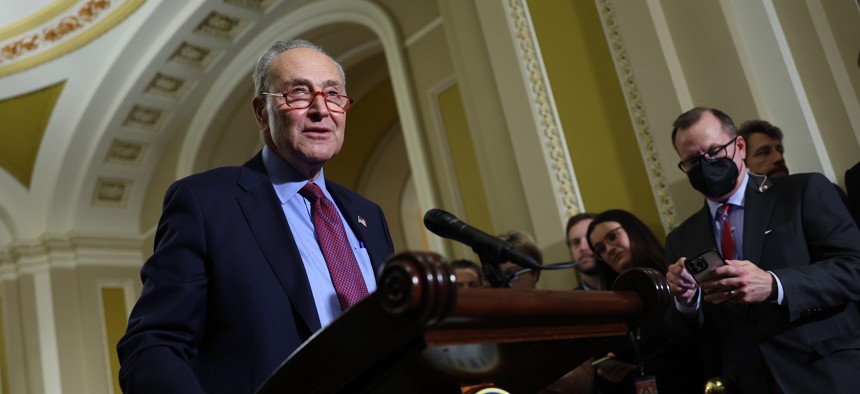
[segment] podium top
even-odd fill
[[[257,392],[262,393],[300,392],[304,393],[371,392],[388,392],[393,384],[400,393],[460,393],[459,386],[490,382],[511,392],[525,393],[538,391],[606,346],[609,341],[623,336],[643,319],[661,315],[672,298],[663,275],[653,270],[635,269],[621,274],[611,291],[560,291],[496,288],[458,289],[453,272],[445,260],[436,254],[411,252],[395,255],[387,261],[379,277],[378,290],[344,313],[328,327],[316,334],[292,354]]]

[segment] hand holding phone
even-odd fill
[[[686,259],[684,263],[685,267],[699,284],[700,286],[703,282],[715,279],[713,271],[717,268],[727,264],[716,250],[710,249],[694,257]],[[723,302],[731,298],[728,294],[726,296],[711,302],[717,304]],[[706,294],[724,292],[724,289],[716,289]]]

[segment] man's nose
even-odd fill
[[[784,162],[784,154],[779,152],[776,152],[774,155],[774,163],[779,163]]]
[[[310,112],[317,114],[321,117],[328,116],[329,112],[328,104],[325,99],[325,92],[318,92],[314,94],[314,95],[310,104],[309,111]]]

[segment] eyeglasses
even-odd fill
[[[289,92],[277,93],[263,92],[261,95],[277,97],[284,97],[286,103],[290,108],[297,109],[302,109],[310,107],[312,103],[318,95],[322,96],[328,109],[333,112],[342,113],[346,112],[350,107],[354,100],[348,96],[320,91],[318,92],[311,92],[304,90],[294,90]]]
[[[737,139],[737,135],[724,145],[718,146],[703,154],[689,159],[680,161],[678,164],[679,169],[685,173],[687,173],[699,165],[702,160],[714,160],[728,156],[727,151],[728,146],[733,144]],[[732,155],[733,159],[735,150]]]
[[[612,230],[607,233],[606,234],[601,242],[595,243],[593,249],[594,253],[602,258],[607,249],[606,244],[608,241],[614,245],[618,240],[620,236],[618,231],[624,228],[620,226]]]

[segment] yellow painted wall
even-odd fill
[[[665,235],[625,102],[595,4],[591,1],[567,0],[547,1],[531,0],[528,5],[559,114],[586,211],[597,212],[617,208],[628,210],[648,224],[660,238]]]
[[[65,81],[45,88],[15,97],[0,101],[0,119],[3,119],[3,125],[0,129],[0,165],[27,188],[29,188],[33,171],[41,141],[55,105],[65,85]]]
[[[8,365],[6,357],[6,336],[4,327],[5,323],[5,316],[2,302],[0,302],[0,390],[4,393],[9,393],[9,376]]]
[[[464,209],[465,220],[473,226],[491,234],[495,233],[487,203],[487,198],[476,158],[474,146],[468,126],[458,85],[454,85],[439,94],[438,102],[453,164]]]
[[[127,312],[125,306],[125,298],[123,288],[107,288],[102,288],[103,313],[105,325],[105,331],[107,335],[107,347],[110,363],[110,374],[113,385],[113,393],[122,393],[119,385],[118,376],[120,366],[117,353],[115,349],[118,342],[125,333],[127,326]]]
[[[347,124],[344,143],[341,151],[337,156],[326,163],[325,170],[326,178],[337,182],[352,190],[357,190],[361,175],[375,148],[390,129],[399,121],[390,80],[386,78],[355,102],[347,114]]]

